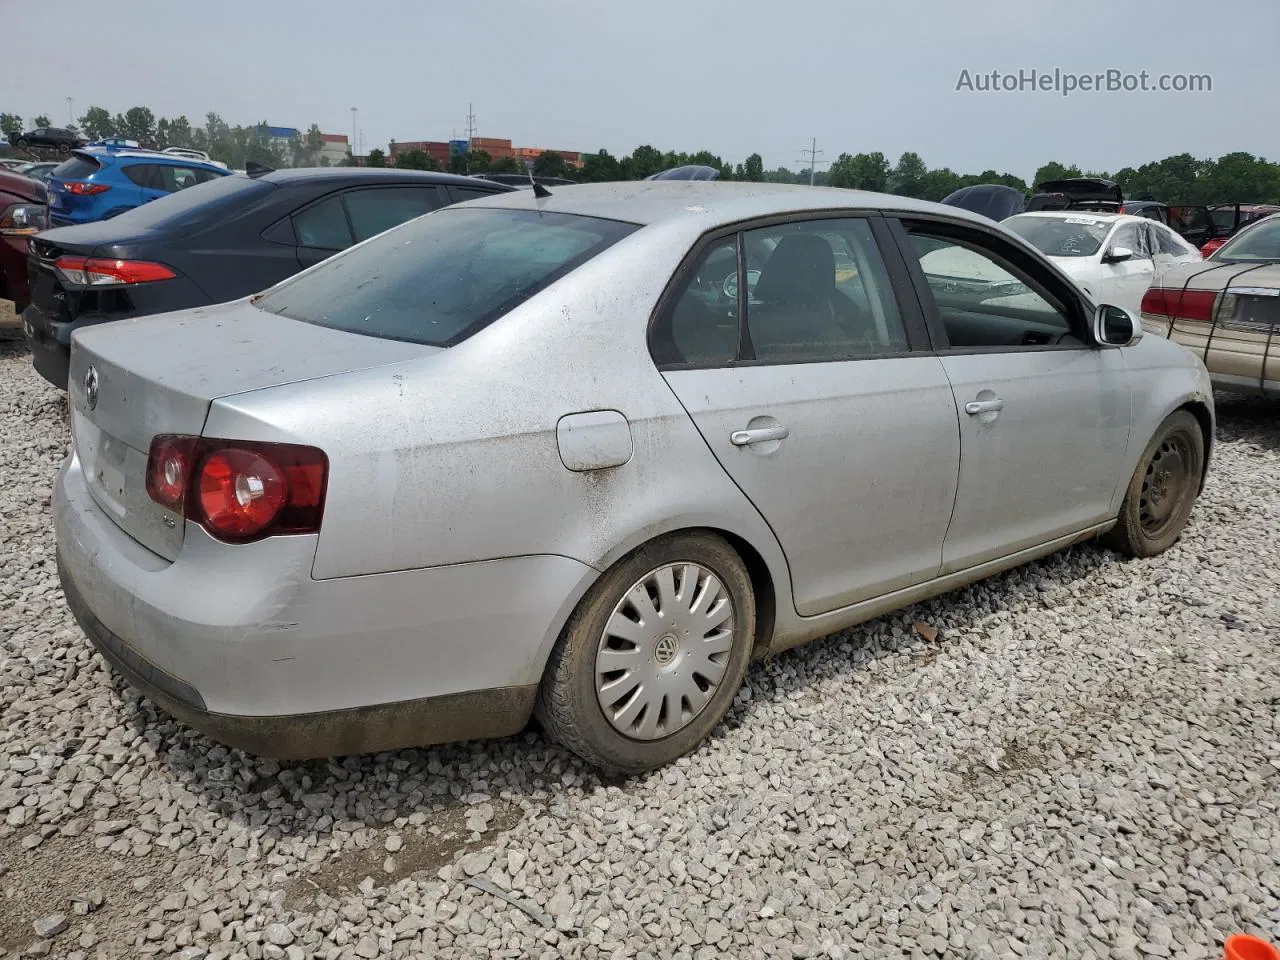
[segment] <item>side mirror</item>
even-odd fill
[[[1142,338],[1143,332],[1141,324],[1127,311],[1122,308],[1106,304],[1098,307],[1094,315],[1093,326],[1094,339],[1099,345],[1121,347],[1133,345]]]
[[[1134,255],[1133,251],[1129,248],[1120,246],[1114,246],[1103,256],[1102,263],[1116,263],[1130,260]]]

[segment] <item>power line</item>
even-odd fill
[[[808,157],[809,173],[809,184],[814,186],[815,174],[815,167],[819,164],[828,164],[830,161],[818,160],[817,156],[825,152],[816,148],[816,138],[813,137],[810,148],[802,148],[800,152]],[[796,162],[802,165],[806,162],[802,159]]]

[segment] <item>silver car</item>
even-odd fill
[[[1114,307],[1097,306],[1032,247],[996,225],[955,208],[861,192],[754,184],[652,181],[503,194],[435,212],[367,241],[248,300],[84,329],[74,336],[69,391],[75,448],[58,477],[54,502],[60,575],[70,607],[107,662],[160,706],[223,742],[278,757],[322,756],[517,733],[535,714],[550,736],[595,764],[620,772],[650,769],[696,748],[727,712],[751,661],[1105,533],[1125,554],[1150,557],[1178,539],[1203,483],[1215,424],[1211,390],[1202,362]]]

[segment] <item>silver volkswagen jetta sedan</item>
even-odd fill
[[[564,187],[548,197],[516,192],[445,209],[391,230],[245,301],[80,330],[70,362],[74,450],[57,479],[55,509],[60,577],[71,609],[107,662],[164,709],[223,742],[280,757],[322,756],[515,733],[535,714],[552,737],[594,763],[618,771],[647,770],[692,750],[728,711],[750,661],[1104,533],[1126,554],[1152,556],[1177,540],[1202,486],[1214,429],[1212,393],[1201,361],[1111,306],[1096,305],[1031,247],[994,224],[951,207],[851,191],[739,183],[659,182]]]

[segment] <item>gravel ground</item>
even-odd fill
[[[65,611],[55,578],[49,488],[68,439],[64,401],[36,378],[16,345],[0,349],[0,956],[221,958],[526,957],[1220,957],[1224,935],[1243,930],[1280,940],[1280,498],[1280,405],[1220,397],[1221,441],[1208,488],[1183,542],[1160,559],[1126,563],[1090,545],[755,666],[729,720],[700,752],[648,777],[608,783],[535,733],[497,742],[285,766],[226,751],[168,719],[111,677]],[[911,626],[916,619],[942,631],[928,639]]]

